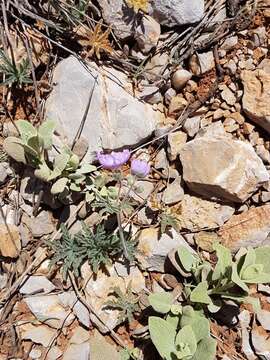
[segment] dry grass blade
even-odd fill
[[[90,49],[87,55],[91,57],[94,53],[99,60],[100,58],[100,53],[102,52],[106,52],[110,54],[114,53],[113,52],[113,49],[108,38],[110,34],[111,30],[109,27],[104,33],[102,30],[102,23],[100,22],[95,26],[94,30],[87,29],[83,28],[80,28],[79,33],[79,38],[78,42],[83,46],[86,46],[87,50],[89,47]]]

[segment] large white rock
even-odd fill
[[[259,158],[250,144],[223,136],[219,136],[213,137],[203,136],[187,143],[181,150],[180,157],[183,167],[183,177],[190,189],[199,194],[211,199],[227,200],[241,203],[248,199],[259,187],[263,183],[269,180],[269,175],[261,159]]]
[[[204,0],[151,0],[150,3],[151,7],[150,14],[152,16],[161,24],[170,27],[177,25],[184,25],[188,24],[195,23],[201,20],[204,14]]]
[[[71,145],[78,131],[87,106],[90,94],[94,86],[93,96],[84,126],[81,133],[81,139],[87,140],[89,146],[85,160],[94,160],[95,152],[102,148],[111,149],[115,149],[123,147],[136,145],[151,135],[161,117],[160,113],[154,111],[150,105],[141,102],[132,96],[132,90],[125,75],[121,72],[111,69],[98,68],[95,63],[91,63],[88,68],[78,61],[75,57],[71,56],[58,64],[55,70],[52,83],[56,84],[46,103],[46,118],[53,119],[57,122],[57,130],[62,141],[64,140],[67,144]]]

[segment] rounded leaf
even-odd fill
[[[54,195],[62,193],[64,191],[67,184],[69,180],[67,179],[69,178],[61,178],[59,179],[53,184],[51,189],[51,193]]]
[[[165,293],[154,293],[149,295],[148,299],[150,304],[153,308],[153,309],[159,313],[164,314],[168,313],[171,309],[171,307],[173,303],[173,297],[171,293],[167,293],[163,292]]]
[[[11,157],[18,162],[20,162],[26,164],[25,151],[24,152],[23,142],[19,139],[15,137],[9,137],[5,139],[3,143],[3,148],[6,153]]]

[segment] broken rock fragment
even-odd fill
[[[254,208],[252,208],[245,212],[238,215],[232,216],[230,220],[224,225],[220,228],[219,235],[222,243],[233,251],[237,251],[241,247],[247,247],[249,246],[256,247],[270,244],[270,237],[268,236],[270,232],[270,205],[265,205]]]
[[[223,136],[210,137],[204,136],[189,142],[183,146],[180,153],[180,157],[183,167],[183,177],[189,188],[193,191],[210,199],[226,200],[241,203],[245,201],[265,182],[269,180],[269,175],[262,161],[255,152],[250,144]]]

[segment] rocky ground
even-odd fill
[[[101,360],[114,359],[161,359],[148,337],[149,293],[170,292],[180,303],[185,301],[182,284],[186,281],[176,261],[175,252],[182,245],[213,264],[217,261],[213,245],[218,241],[235,253],[242,248],[270,245],[270,5],[270,1],[204,0],[175,1],[133,0],[61,1],[35,3],[31,1],[2,1],[1,48],[18,68],[27,59],[29,63],[23,82],[16,79],[2,86],[0,114],[1,122],[0,183],[1,203],[0,230],[0,359]],[[48,158],[55,159],[62,143],[67,144],[82,162],[96,164],[96,152],[129,149],[133,157],[146,161],[151,167],[150,173],[139,181],[131,191],[127,190],[129,163],[123,167],[123,187],[119,191],[121,199],[131,198],[132,212],[121,214],[121,224],[87,200],[84,182],[79,184],[81,188],[61,198],[49,193],[53,182],[43,181],[33,173],[33,167],[14,160],[3,143],[6,138],[19,135],[16,122],[21,119],[31,122],[36,128],[47,119],[53,119],[57,124]],[[260,309],[255,311],[251,305],[228,300],[225,307],[210,317],[212,337],[217,340],[216,359],[270,359],[270,286],[266,282],[249,285],[249,295],[260,302]],[[78,273],[68,270],[68,277],[63,271],[63,261],[52,261],[56,250],[48,245],[48,241],[54,241],[57,248],[63,239],[61,224],[65,224],[71,236],[82,230],[82,221],[93,230],[102,222],[114,233],[122,225],[136,246],[133,260],[127,264],[122,254],[96,272],[91,261],[85,260]],[[117,300],[116,287],[132,309],[131,319],[121,313],[122,307],[110,307],[105,303]],[[97,168],[97,177],[111,176],[111,171]],[[137,349],[137,354],[123,355],[122,348]],[[3,81],[9,79],[9,72],[2,68]],[[116,187],[115,178],[107,182]]]

